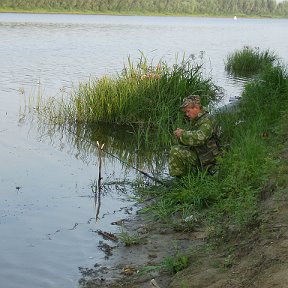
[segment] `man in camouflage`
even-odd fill
[[[177,128],[174,133],[179,142],[179,145],[173,146],[170,152],[169,159],[169,174],[172,176],[176,176],[181,177],[191,172],[195,172],[198,170],[209,170],[215,164],[216,156],[219,155],[219,150],[215,133],[216,129],[215,124],[207,109],[201,106],[200,96],[196,95],[190,95],[184,99],[181,107],[187,118],[190,120],[191,128],[188,130]]]

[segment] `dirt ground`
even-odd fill
[[[237,287],[257,287],[261,288],[280,287],[288,287],[288,190],[283,190],[280,196],[274,196],[266,200],[262,205],[261,210],[262,214],[259,218],[259,223],[241,235],[234,235],[226,244],[219,247],[197,267],[191,267],[177,274],[167,287],[208,287],[212,288]]]
[[[261,288],[280,287],[288,287],[288,188],[269,196],[266,200],[261,202],[260,212],[256,224],[239,233],[231,231],[229,236],[216,244],[207,238],[207,234],[204,228],[198,227],[192,232],[179,232],[158,223],[146,222],[139,216],[126,222],[125,226],[129,233],[137,232],[141,239],[141,244],[127,247],[120,243],[113,245],[111,240],[107,250],[107,265],[100,267],[95,264],[95,269],[87,271],[82,280],[83,287],[102,287],[149,288],[154,287],[159,288],[192,288],[257,287]],[[190,266],[174,275],[157,268],[166,256],[174,256],[177,251],[190,256]]]

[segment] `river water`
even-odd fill
[[[129,200],[132,188],[128,185],[108,185],[101,196],[101,207],[94,196],[98,173],[99,157],[90,148],[83,152],[84,158],[66,137],[56,133],[48,137],[42,133],[36,125],[22,121],[20,109],[23,105],[24,97],[40,93],[48,97],[57,97],[82,81],[86,81],[91,77],[100,77],[105,74],[114,74],[121,71],[129,56],[133,59],[139,58],[142,52],[149,59],[159,60],[163,58],[169,63],[174,63],[177,55],[193,55],[205,63],[205,73],[213,78],[214,82],[224,88],[226,103],[231,97],[240,96],[243,81],[228,78],[224,70],[224,61],[228,54],[247,45],[273,51],[287,63],[288,55],[288,44],[287,35],[288,19],[247,19],[172,17],[106,16],[86,15],[44,15],[2,13],[0,17],[0,146],[0,250],[0,275],[1,287],[9,288],[26,287],[32,288],[60,287],[65,288],[76,287],[81,276],[78,267],[91,267],[96,263],[105,263],[105,255],[98,247],[99,241],[103,240],[95,231],[99,229],[114,233],[120,229],[111,222],[127,217],[137,209],[134,202]],[[104,180],[135,179],[135,172],[127,170],[117,161],[108,158],[104,159],[102,175]],[[96,221],[97,210],[99,214]]]

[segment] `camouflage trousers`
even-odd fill
[[[169,167],[169,174],[172,176],[176,176],[180,177],[186,175],[191,172],[195,172],[196,171],[199,164],[198,158],[196,152],[189,147],[187,146],[181,145],[177,145],[172,147],[169,155],[168,169]]]

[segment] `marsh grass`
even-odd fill
[[[257,47],[253,48],[246,45],[245,47],[230,54],[227,58],[225,64],[225,68],[227,72],[235,76],[242,77],[249,77],[258,73],[262,70],[267,66],[271,66],[276,63],[278,59],[274,53],[268,50],[262,51]]]
[[[92,79],[86,83],[81,83],[70,98],[53,99],[49,99],[45,102],[41,102],[39,112],[52,123],[83,123],[87,124],[96,123],[101,123],[123,125],[133,127],[134,135],[139,143],[138,147],[143,144],[150,144],[169,145],[171,140],[171,133],[175,127],[181,120],[179,108],[183,98],[190,94],[198,94],[202,96],[204,105],[212,105],[220,99],[222,92],[220,88],[214,85],[210,77],[204,76],[202,64],[196,63],[193,57],[184,57],[178,61],[177,57],[174,64],[170,66],[163,59],[155,65],[147,59],[142,53],[140,59],[135,63],[129,58],[120,74],[113,76],[105,76],[99,79]]]
[[[217,172],[214,176],[200,170],[198,174],[185,176],[173,187],[168,188],[164,187],[150,188],[150,190],[140,190],[139,193],[147,193],[155,198],[154,204],[146,208],[146,213],[164,221],[168,224],[177,217],[182,221],[184,212],[193,214],[198,213],[202,220],[213,226],[218,221],[223,229],[225,223],[229,223],[238,229],[252,223],[257,216],[257,209],[262,189],[271,177],[279,179],[278,186],[282,180],[275,174],[281,162],[278,155],[283,146],[278,144],[283,142],[283,133],[288,133],[281,128],[287,119],[288,107],[288,79],[285,67],[279,66],[267,66],[258,77],[246,85],[241,99],[237,108],[231,111],[223,112],[217,115],[223,129],[222,143],[224,147],[223,156],[218,159]],[[217,235],[223,232],[218,230]]]
[[[123,167],[129,168],[129,165],[154,174],[162,173],[167,161],[167,152],[173,139],[172,134],[176,127],[184,125],[183,116],[179,108],[181,101],[186,95],[196,93],[203,96],[203,104],[212,106],[222,97],[222,90],[214,84],[209,76],[205,76],[208,71],[203,71],[203,54],[198,58],[193,55],[180,58],[176,55],[175,63],[170,66],[163,60],[153,64],[142,53],[135,63],[129,57],[127,63],[119,74],[110,76],[104,76],[99,79],[91,79],[87,82],[81,83],[69,93],[60,88],[60,94],[54,97],[44,97],[43,93],[36,93],[28,97],[22,114],[33,114],[30,118],[31,125],[38,127],[39,134],[45,137],[50,137],[52,142],[55,134],[65,138],[76,150],[75,155],[82,159],[89,159],[91,154],[97,153],[96,142],[105,143],[106,156],[112,160],[118,158],[124,160]]]

